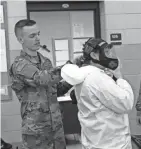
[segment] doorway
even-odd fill
[[[51,59],[52,61],[54,66],[58,66],[63,64],[68,60],[73,60],[76,56],[80,55],[82,50],[82,46],[89,37],[100,37],[100,25],[99,6],[99,2],[64,2],[50,2],[29,2],[28,0],[27,5],[27,12],[28,18],[33,19],[36,21],[40,29],[41,33],[40,38],[41,36],[41,45],[47,45],[47,47],[51,52],[49,53],[45,51],[40,51],[43,55]],[[80,133],[81,129],[80,123],[79,123],[77,115],[78,111],[77,105],[72,104],[71,100],[69,100],[68,96],[69,95],[65,96],[67,100],[62,102],[59,102],[62,108],[63,114],[63,122],[64,130],[65,134],[71,134]]]

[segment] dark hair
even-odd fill
[[[25,19],[21,20],[19,20],[15,25],[14,32],[15,30],[15,34],[17,37],[17,34],[18,30],[19,30],[26,26],[32,26],[36,24],[37,23],[33,20]]]

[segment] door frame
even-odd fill
[[[34,12],[49,11],[85,11],[83,10],[87,11],[91,10],[94,11],[94,20],[93,18],[94,22],[94,27],[95,37],[97,38],[101,38],[101,34],[100,21],[100,16],[99,1],[78,1],[74,2],[72,1],[64,2],[62,1],[58,2],[54,1],[56,2],[51,1],[53,2],[49,2],[41,1],[43,2],[37,1],[28,1],[26,2],[27,8],[27,18],[30,19],[30,12]],[[69,5],[69,7],[67,8],[62,8],[63,4]]]

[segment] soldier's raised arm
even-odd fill
[[[52,68],[49,70],[40,70],[35,66],[32,64],[28,62],[24,59],[16,61],[15,61],[11,67],[12,71],[15,76],[26,84],[28,84],[28,85],[36,87],[37,85],[40,86],[47,86],[52,85],[58,83],[61,79],[60,75],[59,70],[55,69],[57,68]]]

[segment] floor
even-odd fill
[[[80,135],[76,134],[69,134],[71,135],[66,135],[66,137],[67,149],[81,149]],[[13,149],[17,149],[21,149],[21,144],[19,143],[13,143],[12,146],[13,144]],[[17,147],[18,145],[18,148]]]
[[[80,135],[76,134],[70,134],[72,135],[67,135],[66,137],[67,149],[81,149],[81,144]],[[17,149],[21,149],[21,145],[19,144],[11,144],[13,145],[13,149]],[[132,149],[139,149],[139,147],[137,147],[137,146],[132,140]],[[17,147],[18,145],[18,148]]]
[[[67,149],[81,149],[81,144],[80,135],[78,134],[74,134],[70,135],[66,135],[66,137]]]

